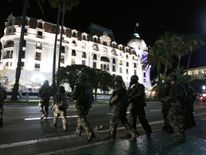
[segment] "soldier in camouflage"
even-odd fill
[[[148,122],[146,118],[145,109],[144,111],[144,106],[146,106],[145,99],[145,89],[144,85],[139,83],[138,81],[139,79],[137,75],[133,75],[132,77],[131,75],[130,84],[128,90],[128,100],[131,105],[130,113],[132,125],[133,129],[137,132],[136,126],[137,122],[137,117],[138,117],[140,122],[142,126],[146,132],[146,136],[149,140],[151,137],[152,130],[151,127]]]
[[[82,132],[83,128],[86,132],[88,136],[87,139],[88,143],[89,142],[94,138],[95,138],[95,135],[93,129],[91,128],[86,116],[87,116],[91,107],[91,105],[87,105],[86,102],[86,100],[84,94],[85,89],[92,89],[92,87],[90,83],[88,82],[88,78],[87,74],[81,73],[79,80],[79,81],[76,86],[73,94],[73,98],[76,103],[76,108],[78,117],[77,121],[76,134],[80,136]]]
[[[168,117],[167,117],[169,109],[170,109],[170,105],[167,99],[167,97],[169,94],[169,89],[170,85],[167,79],[165,78],[163,78],[158,81],[155,90],[156,88],[157,96],[158,98],[161,103],[161,109],[163,121],[163,125],[162,129],[170,133],[172,133],[172,128],[169,123]]]
[[[104,139],[107,139],[113,141],[115,141],[116,137],[116,133],[118,122],[121,121],[121,122],[126,129],[129,130],[131,137],[131,139],[135,139],[137,135],[136,131],[135,131],[129,123],[127,119],[126,114],[128,106],[128,101],[126,89],[125,85],[121,76],[117,76],[115,77],[114,78],[114,85],[115,85],[110,101],[109,105],[110,107],[110,111],[113,107],[114,109],[113,114],[110,120],[110,127],[109,136]]]
[[[67,131],[67,126],[66,111],[68,108],[68,101],[67,97],[65,93],[65,88],[63,86],[59,86],[58,90],[54,98],[53,105],[52,104],[53,116],[54,116],[53,121],[53,127],[57,127],[57,121],[59,116],[61,117],[63,126],[63,130],[66,131]]]

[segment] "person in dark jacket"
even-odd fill
[[[87,119],[87,116],[91,107],[91,102],[90,104],[88,100],[87,102],[86,90],[92,90],[92,86],[91,85],[88,81],[88,77],[87,74],[83,73],[81,73],[79,80],[79,81],[76,86],[74,91],[73,96],[74,101],[76,101],[76,108],[78,117],[77,121],[76,134],[80,136],[82,132],[83,128],[86,132],[88,136],[87,139],[88,143],[89,142],[94,138],[95,138],[95,136],[94,132],[89,123]]]
[[[42,114],[41,120],[42,119],[46,118],[47,120],[48,114],[48,110],[49,106],[50,98],[52,95],[52,88],[53,87],[49,86],[49,81],[47,80],[45,80],[44,83],[39,90],[40,102],[41,103],[40,106]]]
[[[136,134],[135,130],[133,130],[131,125],[129,123],[126,114],[128,106],[127,94],[125,85],[121,76],[118,76],[114,77],[114,84],[115,86],[111,96],[110,103],[109,102],[110,109],[114,108],[114,110],[112,116],[110,120],[110,123],[109,136],[104,139],[107,139],[113,141],[115,141],[116,137],[116,133],[118,122],[120,121],[125,128],[129,131],[132,137],[132,139],[134,139],[136,138]]]
[[[132,77],[131,75],[130,84],[128,90],[128,100],[131,105],[130,112],[132,125],[133,129],[137,132],[136,125],[137,119],[137,115],[142,126],[146,132],[146,135],[148,139],[151,138],[152,129],[151,128],[146,118],[145,110],[144,109],[145,104],[146,106],[145,99],[145,89],[144,85],[139,83],[138,81],[139,79],[137,75],[133,75]]]

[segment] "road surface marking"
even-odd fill
[[[75,135],[66,135],[68,136],[53,137],[45,138],[41,139],[31,140],[19,142],[5,144],[1,144],[0,147],[0,149],[3,149],[15,147],[28,145],[35,144],[43,142],[55,141],[65,139],[75,138],[77,136]],[[152,125],[156,124],[160,124],[163,123],[163,120],[158,120],[160,121],[148,122]],[[108,132],[110,130],[108,129],[106,130],[95,131],[98,133]],[[202,113],[202,114],[195,115],[195,117],[200,116],[206,115],[206,113]],[[125,129],[124,127],[120,127],[116,130],[120,130]],[[139,127],[142,125],[140,124],[136,125]],[[83,147],[86,145],[82,146]],[[89,146],[88,144],[87,147]],[[77,147],[73,148],[74,149]],[[76,116],[75,114],[74,116]],[[97,143],[96,144],[97,146]]]
[[[25,118],[23,119],[27,121],[36,120],[40,120],[42,118],[38,117],[33,117],[35,118]],[[68,118],[77,118],[79,116],[75,115],[70,115],[72,116],[65,116]],[[53,117],[47,117],[47,119],[53,119]]]

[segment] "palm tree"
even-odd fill
[[[22,51],[24,36],[25,28],[26,14],[27,10],[28,2],[27,0],[24,0],[23,7],[22,17],[23,19],[21,30],[20,37],[19,46],[18,59],[15,78],[15,83],[13,88],[12,97],[11,99],[15,101],[17,100],[18,91],[19,87],[19,81],[21,73],[22,57]]]
[[[55,39],[54,46],[53,64],[53,69],[52,82],[54,90],[55,92],[56,88],[56,84],[57,86],[59,84],[58,80],[57,81],[57,85],[56,83],[55,76],[56,70],[56,50],[57,40],[57,36],[59,32],[60,16],[61,14],[61,23],[60,40],[59,55],[58,59],[59,57],[58,68],[59,71],[60,67],[60,63],[61,53],[62,37],[63,33],[64,17],[65,11],[70,10],[78,4],[80,0],[49,0],[50,5],[54,8],[58,8],[57,22],[56,29]],[[58,79],[59,78],[57,77],[56,79]]]
[[[190,64],[191,58],[193,52],[197,51],[197,49],[199,49],[202,45],[203,47],[204,43],[202,39],[197,34],[193,34],[189,36],[188,35],[187,48],[188,46],[189,55],[187,65],[187,69],[188,69]]]
[[[12,100],[16,101],[17,99],[19,87],[19,80],[21,75],[22,59],[22,50],[24,38],[25,26],[27,10],[28,7],[29,9],[29,0],[24,0],[23,5],[22,17],[23,21],[22,23],[20,36],[19,43],[19,47],[18,58],[16,72],[15,78],[15,82],[13,87],[11,100]],[[43,14],[43,10],[38,0],[37,3],[39,6],[42,14]],[[12,2],[12,0],[7,0],[10,2]]]

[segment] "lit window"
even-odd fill
[[[37,44],[36,42],[36,49],[42,49],[42,43],[38,42]]]

